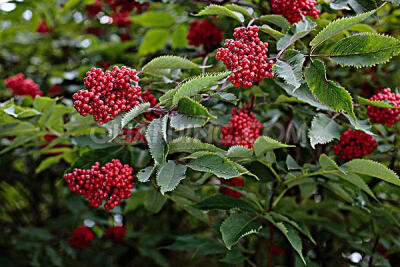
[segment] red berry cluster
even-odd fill
[[[124,226],[115,226],[107,229],[107,230],[105,233],[105,237],[112,240],[116,243],[121,243],[123,238],[125,237],[127,231]]]
[[[230,119],[229,125],[226,126],[221,129],[222,137],[220,141],[221,145],[228,146],[241,145],[250,148],[252,147],[254,142],[260,135],[260,131],[262,130],[263,126],[261,122],[257,120],[255,114],[250,112],[249,109],[241,109],[237,114],[237,108],[234,108],[232,112],[232,116]]]
[[[245,187],[244,186],[244,179],[241,177],[236,177],[238,178],[233,178],[228,180],[222,179],[220,179],[222,185],[223,184],[229,186],[241,188]],[[222,194],[236,198],[240,198],[241,197],[241,193],[232,189],[225,187],[221,186],[218,191]]]
[[[52,31],[48,26],[45,20],[42,20],[38,25],[36,31],[39,33],[45,34],[53,32]]]
[[[232,74],[228,78],[236,88],[241,86],[248,88],[252,86],[254,82],[261,82],[265,77],[272,78],[274,75],[272,69],[273,61],[268,59],[267,55],[268,49],[268,43],[261,41],[258,36],[259,27],[255,26],[243,27],[235,28],[234,35],[235,40],[231,39],[226,39],[224,46],[226,48],[219,48],[216,55],[216,60],[222,60],[228,69],[232,71]]]
[[[122,136],[123,135],[126,142],[132,142],[145,143],[146,141],[145,137],[141,132],[142,127],[140,126],[137,127],[133,128],[125,128],[124,127]]]
[[[372,153],[375,148],[376,148],[377,144],[376,140],[370,135],[360,130],[347,129],[341,136],[338,144],[334,145],[333,147],[336,155],[340,155],[342,159],[346,159],[347,160],[355,158],[360,158],[365,155]]]
[[[208,19],[207,18],[200,21],[193,21],[189,26],[189,31],[187,35],[187,39],[189,44],[194,46],[198,46],[202,45],[206,51],[211,51],[215,49],[221,43],[223,36],[223,32]]]
[[[367,114],[371,122],[385,124],[390,128],[395,122],[400,121],[398,117],[400,113],[400,109],[382,108],[374,106],[367,106]],[[392,93],[390,88],[385,88],[382,92],[373,96],[368,100],[375,101],[383,101],[387,102],[393,106],[400,107],[400,94]]]
[[[26,78],[25,77],[23,73],[19,73],[14,76],[10,77],[5,80],[5,86],[13,91],[13,95],[27,95],[32,97],[33,98],[37,95],[43,95],[43,92],[39,89],[39,85],[35,83],[32,79]]]
[[[139,81],[136,70],[131,69],[124,66],[120,68],[116,66],[114,66],[112,71],[103,72],[100,68],[93,68],[85,75],[84,84],[87,90],[80,90],[73,95],[75,109],[83,116],[89,114],[93,115],[95,121],[99,122],[101,124],[106,123],[122,112],[126,111],[139,104],[138,100],[141,95],[141,88],[131,84]]]
[[[150,107],[155,107],[158,103],[158,101],[156,97],[148,90],[144,92],[143,91],[142,98],[143,102],[148,102],[150,103]],[[159,117],[158,115],[153,112],[147,112],[142,115],[147,121],[151,121]]]
[[[54,85],[48,90],[48,94],[51,95],[56,95],[61,94],[64,90],[64,88],[62,86],[58,85]]]
[[[95,237],[94,233],[88,227],[84,226],[79,226],[81,227],[78,227],[72,231],[72,236],[68,238],[68,243],[73,247],[77,249],[84,249],[88,248],[91,242]]]
[[[133,0],[107,0],[108,3],[114,12],[112,16],[112,23],[118,26],[119,27],[126,27],[130,25],[131,21],[129,17],[130,14],[135,8],[139,14],[141,12],[144,7],[148,7],[150,3],[140,3]]]
[[[315,8],[317,1],[315,0],[271,0],[271,4],[273,13],[283,15],[291,24],[299,22],[301,19],[301,15],[308,16],[315,18],[317,18],[320,12],[319,10]]]
[[[65,181],[69,184],[69,190],[78,194],[85,196],[89,201],[90,206],[99,207],[106,200],[104,207],[106,210],[110,210],[119,205],[122,199],[128,199],[131,195],[131,191],[135,184],[132,174],[133,168],[126,164],[124,166],[118,159],[114,159],[110,162],[106,163],[103,167],[97,161],[89,170],[79,169],[74,169],[72,173],[65,174],[64,177]]]
[[[94,3],[86,6],[86,11],[90,16],[94,17],[102,10],[103,6],[102,0],[95,0]]]

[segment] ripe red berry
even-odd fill
[[[148,90],[144,92],[143,91],[142,98],[143,102],[148,102],[150,103],[150,107],[155,107],[158,103],[158,101],[156,97]],[[142,117],[148,121],[151,121],[159,117],[159,115],[153,112],[147,112],[143,114]]]
[[[368,154],[372,153],[375,148],[376,148],[377,144],[376,140],[370,135],[360,130],[347,129],[341,136],[338,144],[334,145],[333,147],[336,155],[340,155],[342,159],[347,159],[347,160],[355,158],[360,158]]]
[[[39,89],[39,85],[35,83],[32,79],[26,78],[25,77],[23,73],[19,73],[14,76],[10,77],[5,80],[5,86],[13,91],[13,95],[27,95],[32,97],[33,98],[37,95],[43,95],[43,92]]]
[[[186,37],[189,44],[197,47],[202,45],[206,51],[212,51],[219,46],[222,40],[223,36],[223,32],[208,19],[207,18],[200,21],[194,21],[190,23],[189,27],[189,31]]]
[[[88,248],[91,242],[95,237],[94,233],[88,227],[84,226],[82,226],[75,228],[72,232],[72,234],[70,238],[69,236],[68,242],[71,246],[77,249],[84,249]]]
[[[126,199],[130,197],[132,189],[135,185],[134,177],[132,176],[133,168],[127,164],[123,165],[118,159],[113,159],[112,161],[107,163],[103,166],[100,166],[100,163],[96,162],[91,168],[87,170],[75,168],[72,173],[65,174],[64,179],[68,184],[69,190],[85,197],[89,199],[89,205],[93,207],[98,207],[102,205],[103,201],[105,201],[104,207],[106,210],[110,210],[121,203],[121,199]]]
[[[93,115],[94,120],[102,124],[107,122],[113,119],[122,112],[127,111],[139,104],[138,100],[141,95],[141,88],[131,84],[139,81],[136,70],[128,68],[124,66],[120,68],[116,66],[114,66],[112,71],[103,72],[100,68],[92,68],[87,74],[84,80],[84,84],[87,90],[80,90],[73,95],[75,109],[83,116],[89,114]]]
[[[301,15],[308,16],[315,18],[317,18],[320,12],[319,10],[315,8],[317,1],[315,0],[271,0],[271,4],[273,13],[282,15],[287,18],[290,23],[293,24],[301,20]]]
[[[87,5],[85,9],[86,9],[86,11],[90,16],[94,17],[102,10],[103,6],[102,0],[95,0],[93,4]]]
[[[398,117],[400,113],[400,109],[383,108],[372,106],[367,106],[367,114],[371,122],[385,124],[390,128],[395,122],[400,121]],[[400,107],[400,94],[392,93],[390,88],[386,88],[380,93],[378,93],[370,98],[369,100],[376,101],[382,101],[387,102],[393,106]]]
[[[263,127],[262,122],[258,121],[254,113],[252,113],[247,109],[241,109],[237,114],[237,108],[234,108],[232,112],[232,116],[230,119],[229,125],[226,126],[221,129],[222,137],[220,141],[221,145],[228,146],[241,145],[249,148],[253,147],[254,141],[260,136],[260,132]]]
[[[124,226],[115,226],[107,229],[107,230],[105,233],[105,237],[109,239],[110,239],[116,243],[121,243],[123,238],[125,237],[127,231],[126,230]]]
[[[236,177],[238,178],[233,178],[228,180],[222,179],[220,179],[221,183],[222,184],[234,187],[243,188],[244,186],[244,179],[241,177]],[[222,194],[236,198],[240,198],[241,197],[241,193],[232,189],[225,187],[221,186],[218,191]]]
[[[52,31],[48,26],[45,20],[43,20],[38,24],[36,32],[37,31],[39,33],[45,34],[49,33],[53,32]]]
[[[259,27],[255,26],[249,27],[239,27],[234,30],[234,36],[235,40],[227,39],[225,42],[224,48],[219,48],[216,55],[216,60],[222,60],[228,69],[232,71],[232,74],[228,78],[236,88],[242,86],[247,89],[252,86],[254,82],[261,82],[265,77],[269,78],[273,78],[274,75],[272,70],[273,62],[272,60],[268,60],[267,54],[268,50],[268,43],[261,41],[258,36]]]
[[[130,11],[125,11],[126,10],[122,11],[118,11],[114,12],[113,16],[112,17],[112,22],[113,24],[118,26],[119,27],[127,27],[131,24],[131,20],[129,16],[130,15]]]
[[[146,141],[145,136],[144,136],[141,131],[143,127],[139,126],[134,128],[128,129],[130,128],[124,128],[123,130],[123,134],[122,134],[126,142],[132,142],[145,143]]]
[[[64,90],[64,88],[62,86],[58,85],[54,85],[48,90],[48,94],[51,95],[56,95],[61,94]]]

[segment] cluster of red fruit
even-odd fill
[[[221,145],[228,146],[241,145],[248,148],[254,147],[253,146],[254,141],[260,136],[260,132],[263,127],[262,122],[258,121],[254,113],[250,112],[249,109],[241,109],[238,114],[237,108],[234,108],[232,112],[232,116],[230,119],[229,125],[226,126],[221,129],[222,137],[220,141]]]
[[[103,166],[100,166],[100,163],[96,162],[91,168],[87,170],[75,168],[72,173],[65,174],[64,178],[68,185],[70,191],[85,196],[89,201],[89,206],[98,207],[102,205],[103,200],[107,202],[104,205],[105,210],[110,210],[121,203],[121,199],[126,199],[130,197],[132,188],[136,185],[132,174],[133,168],[127,164],[123,165],[119,159],[113,159],[112,161],[107,163]]]
[[[232,71],[232,74],[228,78],[236,88],[242,86],[247,89],[252,86],[254,82],[260,82],[266,77],[273,78],[274,74],[272,70],[273,62],[272,60],[268,60],[267,54],[268,50],[268,43],[261,41],[258,36],[259,27],[255,26],[248,27],[243,27],[235,28],[234,35],[235,40],[231,39],[226,39],[224,46],[226,48],[219,48],[215,58],[218,60],[222,60],[228,69]]]
[[[68,242],[73,248],[80,249],[85,249],[89,247],[92,241],[95,237],[94,233],[93,232],[89,227],[85,226],[81,226],[76,228],[72,231],[72,235],[69,237]],[[115,226],[107,229],[104,235],[105,238],[110,239],[116,243],[121,243],[127,232],[124,226]]]
[[[83,116],[89,114],[93,115],[95,121],[101,124],[106,123],[122,112],[127,111],[139,104],[139,99],[141,95],[141,87],[132,85],[133,82],[138,82],[139,80],[136,70],[128,68],[124,66],[120,68],[116,66],[114,66],[112,71],[103,72],[100,68],[93,68],[85,75],[84,84],[87,90],[80,90],[73,95],[75,109]]]
[[[134,0],[106,0],[106,1],[113,11],[112,18],[112,23],[120,27],[126,27],[130,25],[131,21],[129,17],[130,14],[135,8],[139,14],[144,7],[148,7],[150,3],[140,3]],[[86,11],[90,16],[95,17],[103,8],[103,4],[102,0],[96,0],[93,4],[86,6]]]
[[[223,32],[208,19],[207,18],[200,21],[193,21],[189,26],[189,31],[187,35],[187,38],[189,45],[198,46],[196,47],[203,45],[204,50],[208,51],[212,51],[219,46],[222,40],[223,36]]]
[[[221,183],[221,184],[234,187],[243,188],[244,186],[244,179],[241,177],[236,177],[238,178],[233,178],[228,180],[222,179],[220,179]],[[241,193],[232,189],[225,187],[221,186],[218,191],[222,194],[236,198],[240,198],[241,197]]]
[[[38,25],[36,30],[38,33],[45,34],[51,33],[52,31],[48,26],[45,20],[42,20]]]
[[[19,73],[14,76],[10,77],[5,80],[5,86],[13,91],[13,95],[27,95],[32,97],[33,98],[37,95],[41,96],[44,93],[39,89],[39,85],[35,83],[32,79],[28,78],[25,78],[25,77],[23,73]]]
[[[400,109],[384,108],[373,106],[367,106],[367,114],[371,122],[385,124],[390,128],[395,122],[400,121],[398,117],[400,113]],[[382,101],[387,102],[393,106],[400,107],[400,94],[392,93],[390,88],[385,88],[382,92],[373,96],[368,100],[375,101]]]
[[[291,24],[296,23],[300,21],[302,15],[306,16],[310,16],[314,18],[317,18],[320,12],[319,10],[315,8],[317,1],[315,0],[271,0],[271,4],[273,13],[283,15]]]
[[[342,160],[343,159],[349,160],[355,158],[360,158],[373,152],[377,145],[376,140],[370,135],[360,130],[347,129],[341,136],[338,144],[334,145],[334,150],[336,154],[341,156]]]

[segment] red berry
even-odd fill
[[[385,124],[389,127],[393,126],[393,124],[399,120],[400,109],[383,108],[372,106],[367,106],[367,114],[371,122]],[[400,107],[400,95],[398,94],[392,93],[390,88],[386,88],[380,93],[378,93],[370,98],[369,100],[374,101],[383,101],[387,102],[393,106]]]
[[[37,31],[39,33],[45,34],[49,33],[53,32],[52,31],[48,26],[45,20],[43,20],[38,24],[36,32]]]
[[[269,78],[273,78],[274,75],[272,70],[273,62],[272,60],[268,60],[267,54],[268,50],[268,43],[261,41],[258,36],[259,27],[255,26],[249,27],[239,27],[234,30],[234,36],[235,40],[229,39],[225,40],[224,48],[220,48],[217,50],[216,59],[221,60],[232,73],[228,78],[236,88],[242,86],[247,89],[252,86],[254,82],[261,82],[265,77]]]
[[[342,159],[347,159],[360,158],[367,154],[371,154],[376,147],[377,143],[375,139],[370,135],[360,130],[347,129],[341,136],[338,144],[333,146],[336,155],[340,155]]]
[[[50,95],[54,95],[61,94],[64,90],[64,88],[62,86],[58,85],[54,85],[49,89],[48,94]]]
[[[116,243],[121,243],[123,238],[125,237],[127,231],[126,230],[124,226],[113,226],[115,227],[110,227],[105,233],[105,237],[112,240]]]
[[[123,131],[123,135],[126,142],[132,142],[145,143],[146,141],[145,137],[141,132],[142,127],[140,126],[138,126],[138,127],[130,129],[128,128],[124,128]]]
[[[150,107],[155,107],[158,103],[158,101],[156,97],[148,90],[144,92],[143,91],[142,98],[143,102],[148,102],[150,103]],[[155,112],[147,112],[142,115],[147,121],[151,121],[159,117],[159,115],[154,113]]]
[[[127,164],[123,165],[118,159],[114,159],[102,166],[97,161],[89,170],[79,169],[74,169],[72,173],[65,174],[64,177],[65,181],[69,184],[69,190],[85,197],[89,199],[89,205],[93,207],[100,207],[105,200],[104,209],[109,210],[120,204],[121,199],[126,199],[130,197],[132,189],[135,185],[134,177],[132,176],[133,168]]]
[[[316,0],[271,0],[271,5],[273,13],[283,15],[292,24],[301,21],[301,15],[310,16],[314,18],[317,18],[320,12],[319,10],[314,7],[318,4]]]
[[[241,177],[236,177],[238,178],[233,178],[228,180],[222,179],[220,179],[221,183],[222,184],[234,187],[243,188],[244,186],[244,179]],[[222,194],[236,198],[240,198],[241,197],[241,193],[239,192],[226,187],[221,186],[218,191]]]
[[[13,91],[13,95],[27,95],[32,97],[33,98],[37,95],[43,95],[43,92],[39,89],[39,85],[35,83],[32,79],[26,78],[25,80],[25,77],[23,73],[19,73],[14,76],[10,77],[5,80],[5,86]]]
[[[68,243],[73,247],[77,249],[84,249],[88,248],[91,242],[95,237],[94,233],[88,227],[84,226],[79,226],[81,227],[78,227],[72,231],[72,236],[68,238]]]
[[[194,21],[190,23],[189,27],[189,31],[186,37],[189,44],[195,46],[199,46],[203,45],[204,49],[207,51],[211,51],[215,49],[221,43],[223,36],[223,32],[208,19],[207,18],[200,21]]]
[[[130,109],[139,104],[138,100],[141,95],[141,88],[131,84],[135,81],[139,81],[136,70],[128,68],[124,66],[120,68],[116,66],[114,66],[112,71],[103,72],[100,68],[92,68],[87,74],[84,80],[84,84],[87,90],[80,90],[73,95],[75,109],[83,116],[89,114],[93,115],[94,120],[102,124],[107,122],[115,118],[119,114]]]
[[[103,6],[102,0],[95,0],[93,4],[87,5],[85,9],[86,9],[86,11],[90,16],[94,17],[102,10]]]
[[[230,119],[229,125],[226,126],[221,129],[222,137],[220,141],[221,145],[228,146],[241,145],[251,149],[255,140],[260,136],[260,132],[263,126],[256,118],[255,114],[250,112],[248,109],[241,109],[237,114],[237,108],[234,108],[232,112],[232,116]]]

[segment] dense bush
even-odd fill
[[[0,1],[0,174],[0,248],[0,266],[194,266],[397,266],[400,261],[400,194],[399,121],[400,95],[397,90],[400,78],[400,40],[399,0],[271,0],[209,1],[57,0],[25,1]]]

